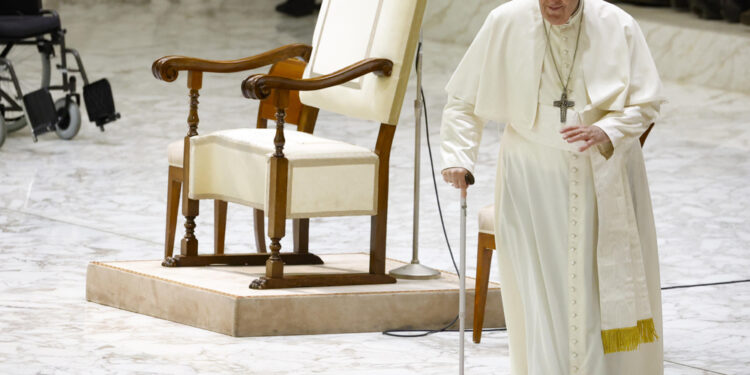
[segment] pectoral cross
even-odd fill
[[[567,109],[574,107],[575,103],[574,101],[567,101],[567,92],[568,91],[564,90],[561,95],[561,99],[558,101],[553,101],[553,105],[560,108],[560,120],[562,124],[566,124],[567,113]]]

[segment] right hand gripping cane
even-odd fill
[[[464,375],[464,354],[465,332],[465,318],[466,296],[466,225],[467,209],[466,198],[461,193],[460,205],[461,203],[460,230],[460,255],[459,278],[460,283],[459,298],[459,375]],[[473,185],[475,181],[472,173],[466,173],[465,178],[467,185]]]

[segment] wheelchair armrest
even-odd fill
[[[178,76],[178,71],[187,71],[221,73],[231,73],[254,69],[291,58],[300,57],[307,62],[311,56],[312,47],[304,44],[290,44],[285,46],[250,57],[234,60],[219,61],[180,56],[167,56],[157,59],[152,65],[152,72],[155,78],[168,82],[174,81]]]
[[[333,73],[314,78],[304,79],[296,79],[286,78],[262,74],[253,75],[245,79],[242,84],[242,89],[243,95],[247,98],[258,99],[262,100],[268,97],[274,89],[286,90],[309,91],[322,89],[342,84],[371,72],[379,76],[391,76],[393,64],[389,59],[382,59],[370,58],[351,65]]]

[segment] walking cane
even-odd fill
[[[460,283],[459,298],[459,371],[459,375],[464,375],[464,353],[465,331],[465,317],[466,295],[466,224],[467,210],[466,197],[461,193],[460,205],[461,203],[460,230],[460,256],[459,279]],[[472,173],[466,173],[465,178],[467,185],[473,185],[475,181]]]

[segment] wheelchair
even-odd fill
[[[105,78],[90,83],[79,54],[76,50],[66,46],[65,39],[66,30],[61,27],[60,18],[54,11],[42,9],[41,0],[1,0],[0,8],[0,147],[4,142],[7,134],[24,128],[27,124],[31,126],[32,137],[35,143],[40,134],[54,131],[58,137],[68,140],[76,136],[81,126],[81,96],[77,91],[76,73],[83,80],[83,95],[89,121],[94,122],[103,132],[105,124],[116,120],[121,116],[115,110],[111,87]],[[52,61],[57,46],[60,63],[55,66],[62,76],[61,85],[51,85]],[[65,95],[53,101],[51,91],[62,91]],[[75,69],[67,67],[69,55],[75,59]]]

